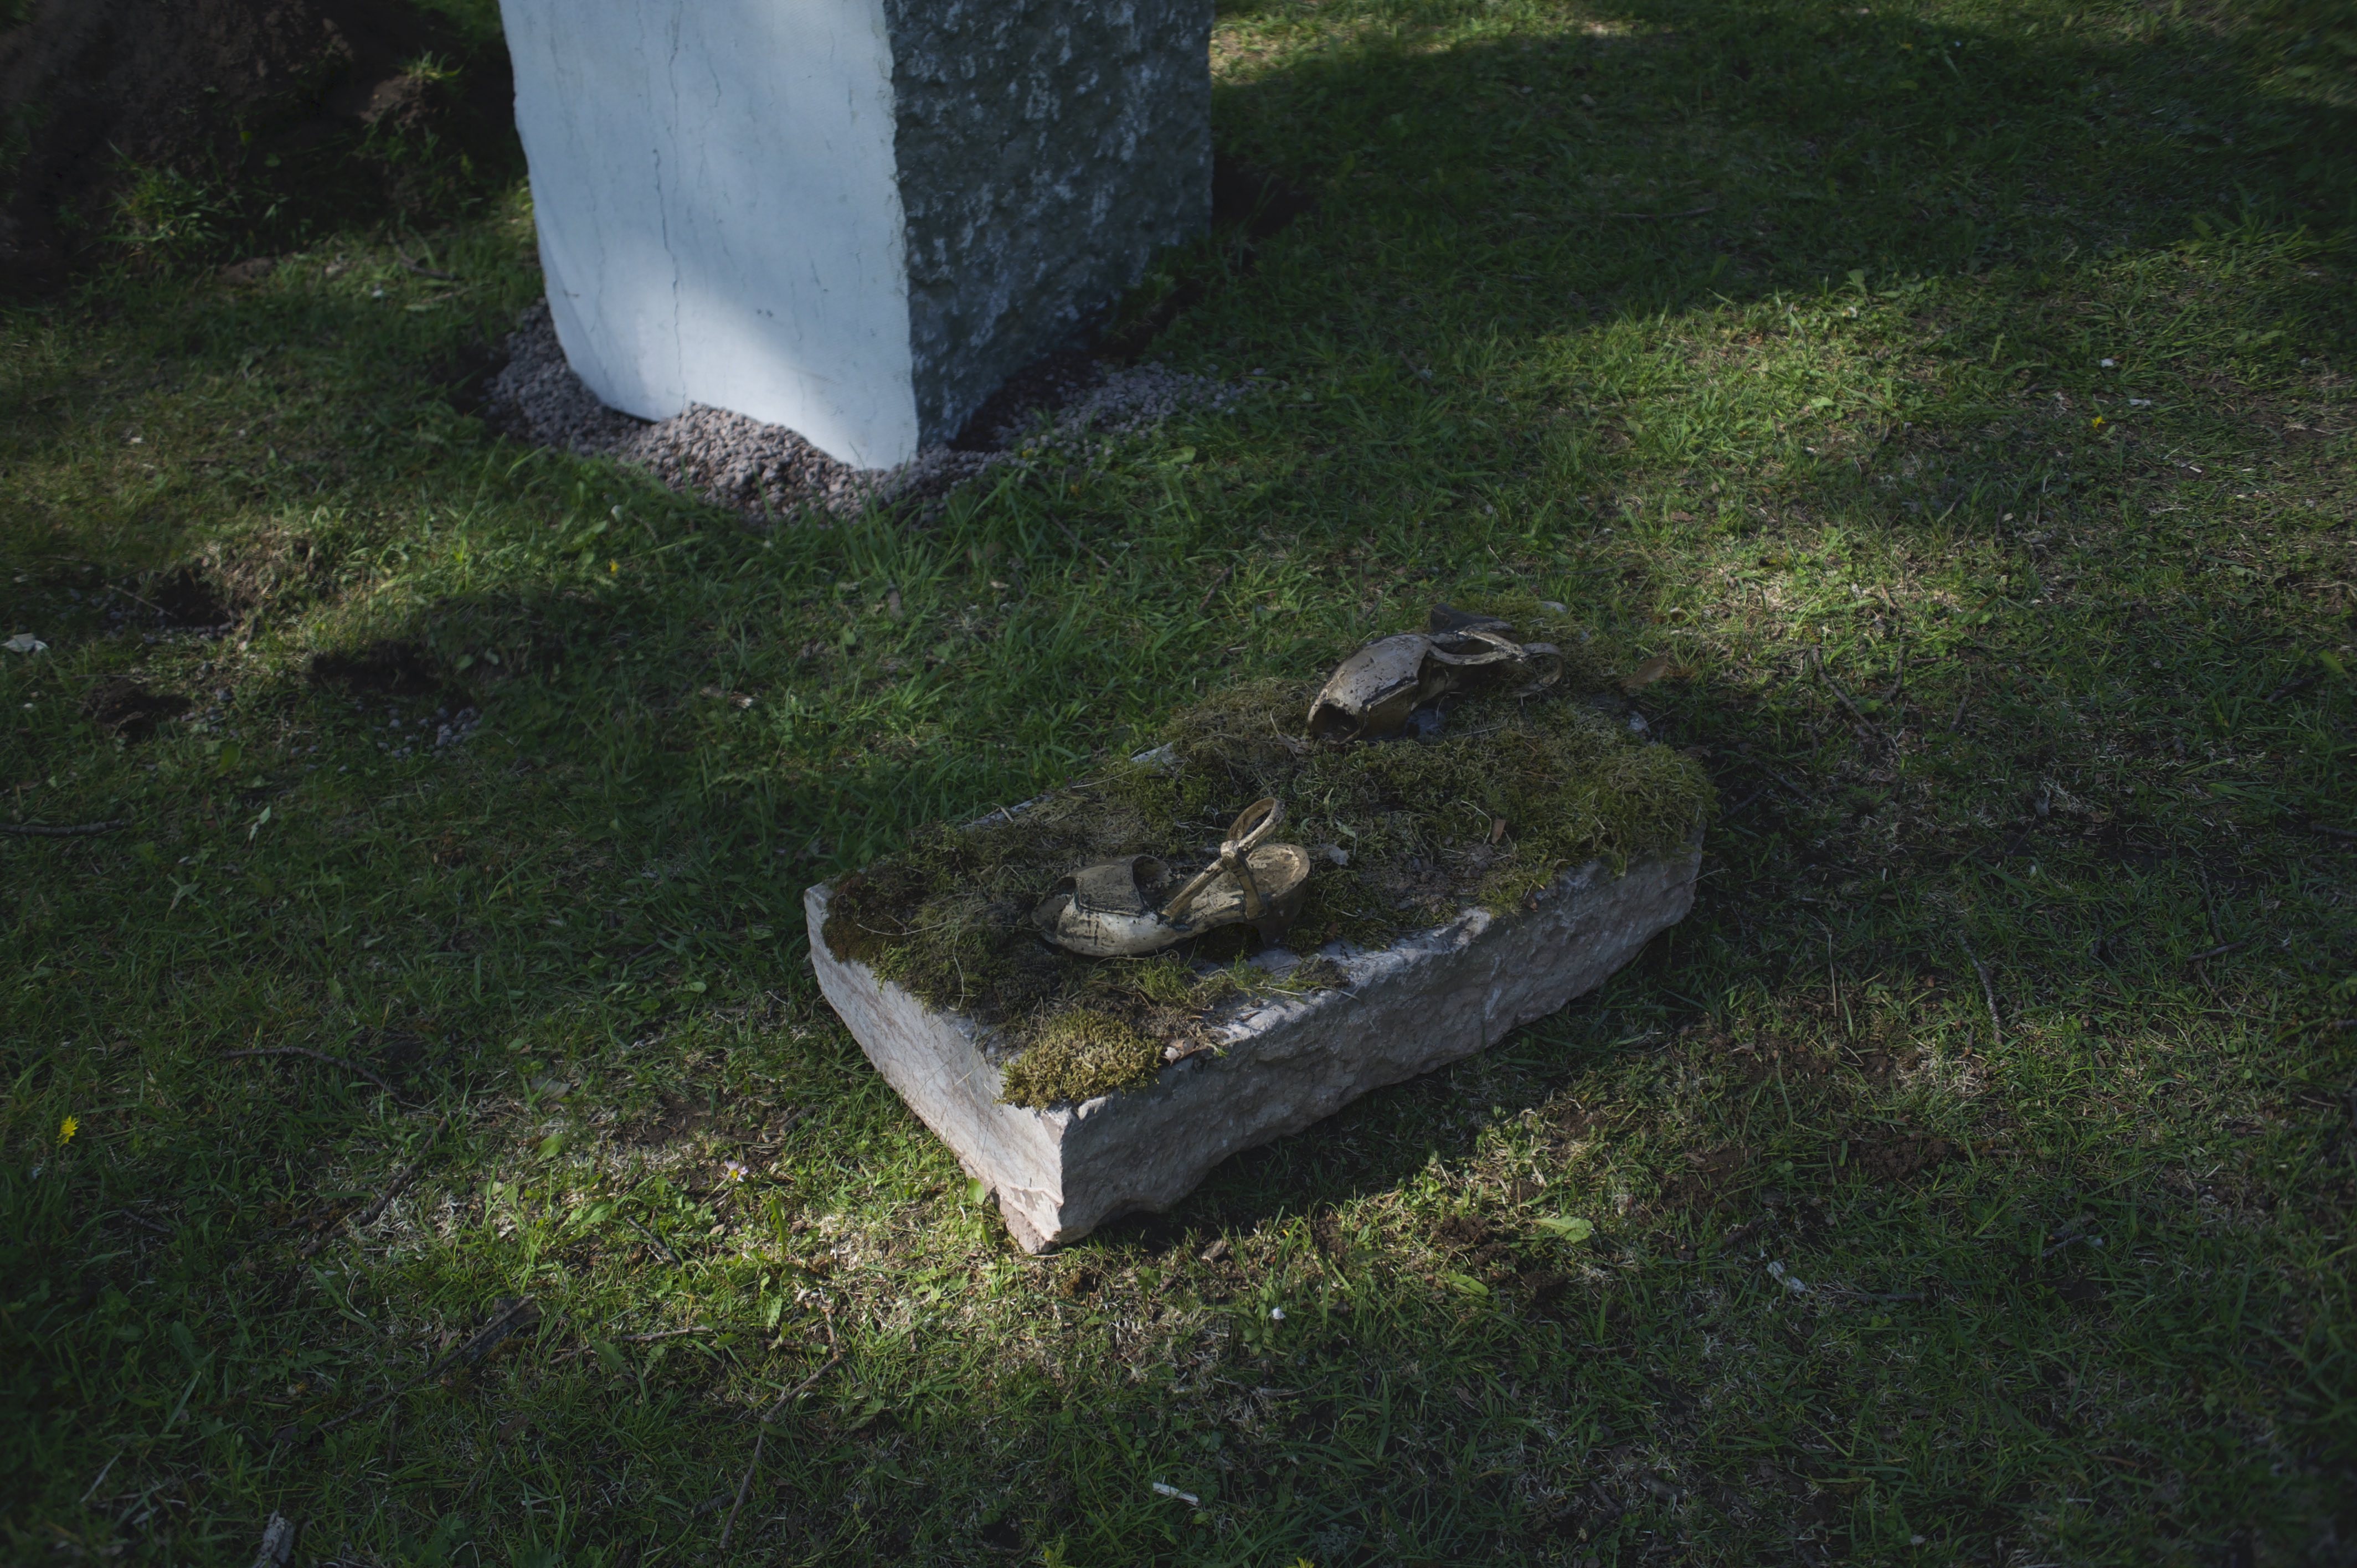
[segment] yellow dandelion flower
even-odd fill
[[[608,564],[609,574],[619,574],[619,562],[616,560],[609,559]]]
[[[79,1130],[79,1119],[71,1115],[67,1115],[62,1121],[58,1136],[58,1144],[61,1147],[72,1141]]]
[[[2105,423],[2105,419],[2100,415],[2093,418],[2092,422],[2092,426],[2095,428],[2101,428]]]

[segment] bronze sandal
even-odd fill
[[[1523,693],[1536,693],[1561,678],[1561,651],[1551,644],[1515,642],[1509,624],[1495,618],[1468,614],[1440,605],[1432,611],[1430,630],[1380,639],[1341,661],[1318,693],[1308,713],[1308,732],[1312,738],[1348,741],[1388,738],[1407,727],[1413,714],[1449,694],[1523,675],[1534,677]]]
[[[1251,921],[1269,940],[1276,940],[1297,915],[1306,896],[1310,863],[1308,852],[1297,844],[1263,843],[1284,820],[1283,806],[1272,798],[1250,805],[1236,818],[1213,863],[1182,885],[1157,908],[1153,899],[1172,877],[1167,864],[1153,856],[1134,855],[1082,868],[1061,879],[1033,916],[1049,940],[1068,950],[1091,957],[1145,956],[1224,925]]]

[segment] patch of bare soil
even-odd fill
[[[311,659],[307,675],[316,685],[342,687],[359,694],[383,696],[419,696],[443,693],[448,685],[429,654],[414,643],[385,639],[350,652],[320,652]]]
[[[0,287],[18,291],[52,285],[127,223],[178,253],[233,245],[249,219],[238,200],[307,209],[333,197],[373,209],[413,207],[434,148],[512,142],[511,86],[503,53],[473,45],[441,21],[393,0],[33,0],[27,19],[0,32]]]
[[[191,706],[190,699],[178,693],[152,692],[130,677],[110,680],[92,692],[83,705],[83,714],[102,729],[129,740],[139,740],[151,734],[159,724],[185,714]]]
[[[179,628],[221,629],[233,626],[236,617],[200,563],[186,563],[171,568],[128,596],[151,609],[158,626]]]
[[[1656,1206],[1665,1211],[1679,1209],[1709,1210],[1728,1204],[1739,1194],[1735,1181],[1750,1165],[1749,1152],[1740,1144],[1727,1144],[1708,1150],[1690,1151],[1686,1156],[1691,1168],[1665,1180]]]
[[[1903,1133],[1882,1138],[1859,1140],[1851,1146],[1850,1161],[1868,1180],[1879,1184],[1900,1182],[1933,1168],[1962,1152],[1957,1146],[1946,1139],[1913,1133]]]

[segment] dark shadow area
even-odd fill
[[[954,451],[986,452],[1003,449],[1003,432],[1073,403],[1102,381],[1103,373],[1093,344],[1083,343],[1044,355],[1011,376],[979,406],[950,445]]]
[[[2331,149],[2357,142],[2357,113],[2335,100],[2348,70],[2322,31],[2290,23],[2225,31],[2190,14],[2158,42],[2117,43],[2093,27],[2030,37],[1846,8],[1763,19],[1745,5],[1674,3],[1612,7],[1610,21],[1544,39],[1474,40],[1435,50],[1415,36],[1329,49],[1295,69],[1216,90],[1224,145],[1320,198],[1304,242],[1350,252],[1379,233],[1397,260],[1366,250],[1332,288],[1303,288],[1303,332],[1345,339],[1383,323],[1405,341],[1484,310],[1501,336],[1518,338],[1788,291],[1813,292],[1862,272],[1878,287],[1894,277],[2026,273],[2035,292],[2065,258],[2128,257],[2241,226],[2297,226],[2323,236],[2357,223],[2357,180]],[[1460,285],[1457,299],[1386,298],[1392,277],[1446,256]]]
[[[1012,376],[977,409],[950,445],[955,451],[997,451],[1007,429],[1026,426],[1080,400],[1102,381],[1104,363],[1130,364],[1144,357],[1159,335],[1187,310],[1206,298],[1219,283],[1250,276],[1261,248],[1316,205],[1311,195],[1223,152],[1214,152],[1210,233],[1195,245],[1164,257],[1148,280],[1101,311],[1075,343],[1041,357]]]
[[[467,694],[450,679],[424,648],[409,640],[382,639],[353,652],[325,652],[312,656],[307,667],[307,677],[315,686],[340,688],[358,695],[404,697],[443,696],[464,705]]]
[[[184,269],[297,246],[337,227],[389,221],[411,228],[440,222],[514,179],[522,164],[511,118],[512,85],[503,48],[397,0],[29,0],[26,14],[0,34],[0,295],[40,294],[97,263]]]
[[[83,702],[84,714],[103,730],[130,741],[141,740],[153,733],[157,725],[184,714],[193,705],[188,698],[178,693],[152,692],[135,680],[118,679],[104,682]]]
[[[1216,1244],[1223,1234],[1249,1234],[1286,1220],[1308,1220],[1323,1248],[1332,1252],[1331,1214],[1338,1206],[1372,1195],[1397,1191],[1421,1169],[1472,1156],[1494,1120],[1486,1100],[1502,1096],[1515,1114],[1549,1105],[1558,1085],[1610,1053],[1562,1048],[1516,1035],[1471,1062],[1452,1064],[1369,1093],[1305,1131],[1232,1156],[1168,1213],[1133,1213],[1118,1217],[1068,1250],[1082,1257],[1135,1255],[1180,1261]],[[1641,983],[1642,959],[1632,972],[1578,1000],[1540,1029],[1560,1040],[1591,1032],[1592,1019],[1609,1010],[1619,987]],[[1469,1248],[1492,1241],[1486,1226],[1476,1223],[1458,1228]],[[1577,1117],[1577,1107],[1555,1106],[1566,1121]]]
[[[1318,202],[1311,192],[1227,149],[1213,156],[1211,232],[1198,247],[1170,257],[1146,282],[1112,307],[1098,333],[1097,351],[1114,360],[1132,362],[1146,356],[1164,329],[1222,287],[1235,285],[1254,274],[1266,246],[1297,220],[1315,210]]]
[[[480,418],[493,430],[522,439],[522,433],[506,430],[502,423],[513,417],[504,407],[494,405],[489,396],[490,384],[508,362],[509,356],[504,341],[480,339],[462,345],[457,350],[425,368],[425,379],[447,398],[454,411],[463,416]]]

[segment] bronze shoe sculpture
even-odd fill
[[[1341,661],[1318,693],[1309,710],[1307,731],[1312,738],[1348,741],[1388,738],[1407,727],[1413,714],[1449,694],[1523,676],[1531,677],[1524,694],[1544,689],[1561,677],[1561,651],[1552,644],[1514,642],[1510,625],[1495,618],[1468,614],[1440,605],[1432,611],[1430,630],[1380,639]]]
[[[1264,799],[1244,809],[1232,824],[1214,861],[1157,907],[1154,897],[1171,876],[1167,864],[1152,856],[1135,855],[1086,866],[1061,879],[1033,915],[1048,940],[1067,950],[1091,957],[1143,956],[1225,925],[1251,921],[1270,941],[1277,939],[1300,910],[1311,865],[1308,852],[1297,844],[1263,843],[1284,820],[1283,806],[1275,799]]]

